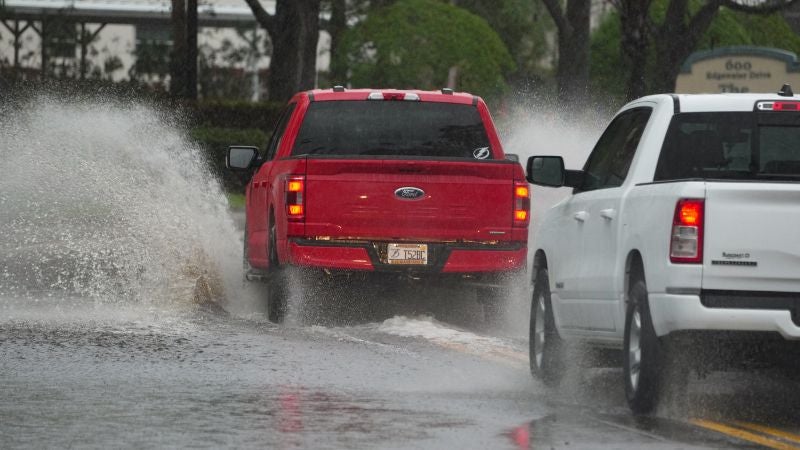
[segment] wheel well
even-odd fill
[[[625,285],[625,294],[626,298],[629,291],[633,284],[638,281],[645,281],[645,274],[643,260],[641,255],[637,250],[633,250],[627,255],[625,273],[626,274]]]

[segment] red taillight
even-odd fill
[[[513,222],[515,226],[525,226],[529,223],[530,200],[530,192],[527,183],[521,182],[515,182],[514,187],[514,203]]]
[[[296,221],[304,219],[304,200],[305,176],[291,176],[286,180],[285,189],[285,198],[286,202],[288,219]]]
[[[670,252],[670,262],[675,263],[702,263],[703,257],[704,204],[704,199],[680,199],[676,205],[671,233]]]
[[[772,109],[774,111],[796,111],[800,110],[800,104],[796,102],[774,102]]]
[[[794,101],[760,101],[756,103],[756,109],[760,111],[800,111],[800,102]]]

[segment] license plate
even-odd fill
[[[426,265],[428,260],[428,253],[427,244],[413,244],[391,243],[388,246],[388,264],[409,265]]]

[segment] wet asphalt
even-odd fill
[[[529,292],[523,286],[508,299],[504,320],[486,325],[471,289],[398,284],[354,288],[342,279],[332,287],[293,298],[287,324],[268,323],[258,304],[244,311],[238,298],[227,298],[220,304],[187,300],[124,305],[94,302],[85,298],[64,298],[45,292],[0,296],[0,448],[122,448],[419,449],[591,449],[800,448],[800,394],[796,380],[772,371],[717,373],[691,378],[687,403],[668,404],[650,417],[633,417],[625,403],[620,368],[589,367],[577,351],[570,353],[571,368],[558,388],[547,388],[529,375],[526,334]],[[264,298],[263,286],[254,285],[255,299]]]
[[[346,325],[290,324],[276,326],[257,314],[239,318],[208,306],[184,305],[178,309],[134,311],[121,318],[90,305],[89,319],[51,317],[37,321],[37,314],[9,314],[0,326],[0,448],[315,448],[332,449],[359,448],[665,448],[761,448],[759,444],[693,424],[697,417],[724,423],[744,420],[797,430],[797,385],[775,376],[724,374],[693,381],[689,410],[661,411],[653,416],[634,418],[625,407],[619,369],[576,368],[557,390],[546,389],[528,374],[524,342],[512,337],[491,337],[491,331],[476,323],[471,331],[462,324],[433,323],[462,333],[456,338],[405,336],[385,331],[385,321],[354,322]],[[400,327],[433,320],[425,316],[401,323]],[[800,443],[781,438],[787,449]]]

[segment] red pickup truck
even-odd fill
[[[485,102],[477,96],[451,91],[352,90],[340,88],[302,92],[292,98],[281,115],[263,156],[256,147],[233,146],[228,149],[226,167],[252,177],[246,189],[246,217],[244,255],[247,280],[267,280],[269,319],[280,323],[286,310],[286,268],[293,267],[317,268],[322,272],[386,272],[414,279],[457,279],[479,286],[479,299],[488,315],[497,313],[499,304],[493,289],[501,288],[504,277],[523,271],[526,265],[530,195],[523,169],[514,156],[505,156]]]

